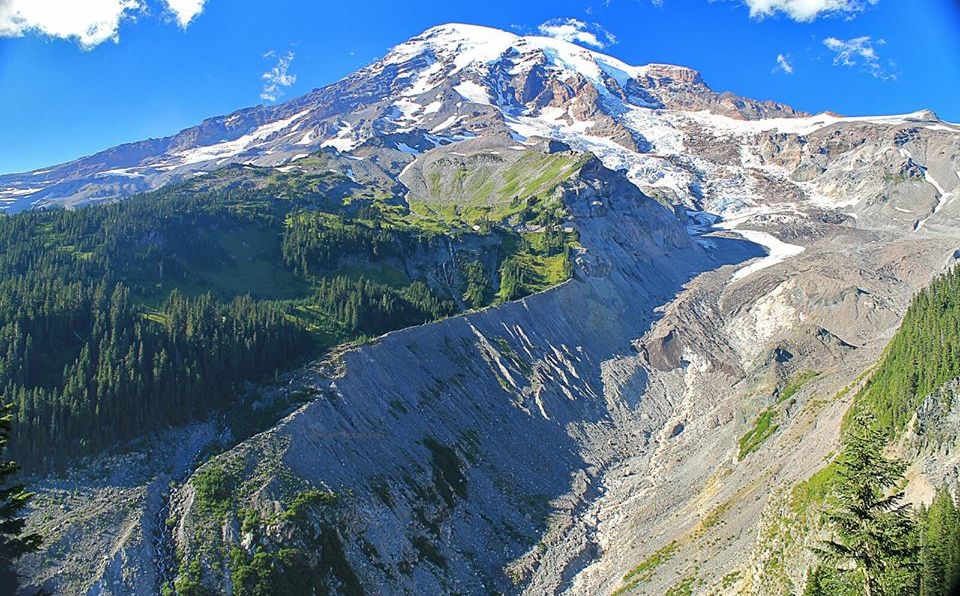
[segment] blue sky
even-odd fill
[[[533,34],[546,22],[549,32],[604,43],[603,51],[630,63],[667,62],[696,68],[711,87],[761,99],[776,99],[810,112],[829,110],[849,115],[900,113],[930,107],[946,120],[960,122],[960,0],[584,0],[451,2],[447,0],[399,1],[183,0],[0,0],[0,173],[29,170],[79,157],[124,142],[168,135],[210,117],[255,104],[287,99],[334,81],[383,55],[392,46],[436,24],[463,21]]]

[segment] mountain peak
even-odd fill
[[[519,36],[507,31],[487,26],[452,22],[434,26],[412,39],[425,38],[455,38],[479,40],[489,40],[495,38],[515,38]]]
[[[669,64],[630,65],[617,58],[559,39],[461,23],[437,25],[393,48],[384,58],[328,86],[275,106],[261,106],[214,118],[167,138],[130,144],[35,173],[0,177],[0,209],[14,210],[66,201],[77,203],[106,200],[151,189],[235,163],[275,167],[327,147],[347,154],[371,142],[416,152],[468,138],[491,135],[519,140],[543,136],[566,142],[582,138],[601,140],[600,146],[588,143],[580,149],[601,151],[610,144],[631,151],[654,151],[659,144],[669,145],[661,129],[647,130],[645,123],[660,117],[652,112],[708,112],[741,120],[799,116],[788,106],[713,92],[695,69]]]
[[[454,53],[463,54],[466,61],[473,59],[493,60],[501,55],[517,43],[520,38],[514,34],[494,28],[458,23],[450,23],[433,27],[393,48],[383,61],[388,64],[402,62],[427,52],[434,54],[440,53],[445,54]]]
[[[495,58],[513,49],[519,53],[541,50],[550,50],[568,54],[576,54],[618,68],[631,75],[671,76],[679,80],[702,81],[699,71],[683,66],[661,63],[654,63],[638,66],[631,65],[609,55],[568,41],[542,35],[522,35],[491,27],[460,23],[447,23],[432,27],[394,48],[388,55],[388,60],[392,54],[395,60],[428,49],[441,49],[462,53],[484,49],[486,54]]]
[[[550,37],[531,35],[524,36],[490,27],[458,23],[450,23],[433,27],[393,48],[383,61],[388,64],[396,64],[427,53],[436,58],[453,56],[459,70],[472,64],[482,65],[491,63],[506,56],[522,57],[534,54],[545,55],[549,64],[578,72],[590,78],[598,74],[597,69],[601,64],[628,76],[639,74],[639,68],[625,63],[617,59],[570,42]]]

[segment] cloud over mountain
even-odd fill
[[[558,18],[544,22],[537,28],[541,35],[602,49],[617,43],[616,36],[597,23],[589,23],[573,18]]]
[[[750,10],[750,16],[760,18],[782,13],[794,20],[801,22],[810,22],[821,16],[833,14],[854,14],[862,11],[869,6],[876,4],[879,0],[744,0]]]

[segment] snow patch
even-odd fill
[[[801,254],[805,249],[801,246],[785,243],[769,233],[755,230],[741,230],[727,227],[747,240],[764,247],[768,252],[767,256],[761,258],[735,272],[731,281],[736,281],[777,264],[791,257]],[[725,228],[724,222],[718,227]]]
[[[784,133],[805,136],[828,126],[840,123],[865,123],[878,125],[895,126],[930,122],[929,112],[921,111],[905,114],[885,116],[842,117],[824,113],[804,118],[771,118],[756,120],[739,120],[704,110],[696,112],[686,112],[687,117],[713,128],[733,133],[747,133],[752,134],[773,130]],[[926,127],[942,127],[942,124],[930,124]]]
[[[132,177],[143,177],[144,174],[131,168],[118,168],[116,169],[106,170],[96,174],[97,177],[115,175],[113,176]]]
[[[488,105],[492,105],[490,97],[486,88],[476,82],[467,80],[454,87],[454,90],[466,100],[475,104]]]
[[[341,127],[336,136],[326,140],[321,145],[321,147],[332,147],[342,153],[349,151],[355,148],[360,144],[360,140],[355,138],[353,134],[354,130],[353,126],[345,122],[341,122]]]
[[[438,99],[423,107],[422,112],[423,115],[427,115],[432,114],[438,112],[442,108],[443,104],[442,100]]]
[[[314,137],[314,131],[310,130],[301,137],[295,144],[300,145],[305,145],[309,144],[313,141]]]
[[[0,200],[11,200],[6,197],[16,197],[29,195],[44,189],[42,188],[4,188],[0,190]]]
[[[249,133],[231,141],[227,141],[177,152],[172,155],[178,163],[172,167],[215,160],[221,160],[238,155],[256,144],[285,129],[298,120],[309,114],[311,110],[305,110],[290,117],[260,126]]]
[[[458,122],[460,118],[460,115],[456,114],[451,116],[441,123],[430,130],[431,133],[435,133],[446,129],[452,126]]]

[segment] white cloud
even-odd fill
[[[0,37],[18,37],[33,33],[59,38],[76,40],[83,49],[90,49],[108,40],[119,41],[119,29],[122,21],[133,19],[148,8],[146,0],[0,0]],[[170,10],[181,27],[186,27],[194,17],[202,11],[205,0],[162,0],[163,4]]]
[[[794,70],[792,65],[789,60],[789,56],[782,54],[778,54],[776,58],[777,65],[775,71],[779,70],[786,74],[793,74]]]
[[[260,95],[261,100],[273,102],[282,97],[284,93],[283,89],[292,85],[296,82],[296,75],[288,73],[289,67],[295,56],[293,52],[289,51],[284,54],[278,56],[275,51],[271,50],[264,54],[265,58],[277,57],[277,63],[269,70],[262,75],[264,85]]]
[[[891,80],[896,79],[896,75],[889,72],[882,64],[879,56],[874,45],[883,45],[887,42],[883,39],[874,40],[869,36],[861,36],[846,40],[830,37],[824,39],[822,44],[834,53],[833,64],[838,66],[855,67],[860,66],[873,77],[885,80]]]
[[[616,37],[597,23],[589,23],[573,18],[552,19],[541,24],[537,29],[542,35],[559,39],[570,42],[576,42],[601,49],[617,43]]]
[[[66,0],[0,0],[0,37],[19,37],[31,32],[67,39],[75,38],[81,46],[88,49],[108,40],[117,41],[119,24],[122,19],[128,17],[141,6],[137,0],[85,0],[81,2]]]
[[[811,22],[821,15],[838,14],[844,14],[851,15],[863,11],[867,6],[876,4],[879,0],[743,0],[749,8],[751,17],[760,18],[773,15],[778,12],[782,12],[792,19],[801,22]]]
[[[202,12],[206,0],[165,0],[167,7],[175,16],[178,23],[182,28],[186,28],[193,19]]]

